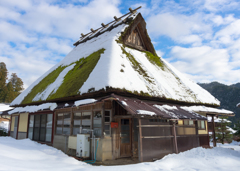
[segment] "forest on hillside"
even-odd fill
[[[8,78],[8,71],[5,63],[4,62],[0,62],[0,103],[9,103],[13,101],[24,89],[23,87],[23,83],[22,79],[18,77],[16,73],[12,73],[9,79]]]
[[[235,112],[235,117],[229,117],[228,119],[232,121],[232,127],[239,119],[240,121],[240,108],[236,107],[237,104],[240,103],[240,83],[229,85],[222,84],[218,82],[213,82],[209,83],[198,83],[201,87],[205,89],[209,92],[221,102],[221,106],[218,108],[225,109]]]

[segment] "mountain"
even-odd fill
[[[217,82],[212,82],[210,83],[198,83],[200,86],[209,92],[221,102],[221,104],[220,108],[230,110],[234,112],[235,113],[235,117],[229,117],[229,121],[230,119],[232,122],[232,126],[239,118],[240,120],[240,108],[238,108],[237,109],[236,104],[240,103],[240,83],[229,85],[230,86]]]

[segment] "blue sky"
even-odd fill
[[[147,29],[153,43],[158,54],[165,59],[195,82],[207,82],[216,81],[227,84],[232,84],[240,82],[240,11],[239,13],[240,2],[233,0],[187,0],[183,1],[163,0],[131,0],[127,1],[115,0],[67,0],[63,1],[57,0],[0,0],[0,61],[5,62],[10,73],[14,72],[23,79],[25,88],[69,53],[73,47],[73,43],[78,40],[80,34],[89,32],[90,28],[98,28],[102,22],[105,23],[112,21],[114,16],[120,16],[128,12],[129,7],[134,8],[142,6],[140,10],[147,24]]]

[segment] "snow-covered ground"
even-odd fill
[[[218,147],[211,149],[205,149],[200,147],[182,153],[176,154],[171,154],[166,156],[162,159],[154,162],[148,162],[137,164],[132,165],[116,166],[92,166],[83,162],[78,161],[73,158],[69,157],[65,154],[58,150],[49,146],[40,144],[32,141],[28,139],[22,140],[16,140],[12,138],[8,137],[0,137],[0,170],[69,170],[85,170],[92,171],[90,170],[106,171],[111,170],[118,171],[131,171],[136,170],[140,171],[153,170],[161,170],[159,171],[168,170],[192,170],[202,171],[211,170],[211,171],[216,170],[220,171],[224,170],[238,171],[240,167],[240,148],[239,143],[234,142],[234,143],[226,145],[219,145],[222,147]]]

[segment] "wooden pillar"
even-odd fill
[[[197,147],[201,146],[200,145],[199,139],[198,128],[198,121],[196,119],[195,124],[195,128],[197,141]]]
[[[175,149],[175,153],[178,154],[178,148],[177,143],[176,130],[176,123],[177,122],[173,121],[173,129],[174,143]]]
[[[142,145],[142,129],[141,124],[141,120],[139,117],[138,121],[139,119],[139,150],[140,148],[139,153],[140,151],[139,156],[139,161],[142,162],[143,162],[143,158]]]
[[[104,133],[103,135],[104,131],[105,119],[105,101],[103,101],[102,106],[102,137],[104,137]]]
[[[216,147],[216,141],[215,128],[214,115],[212,115],[212,121],[213,133],[212,131],[213,135],[212,133],[213,137],[213,146]]]
[[[73,108],[71,108],[70,115],[70,121],[71,119],[70,124],[70,135],[73,135],[73,129],[74,119]]]
[[[16,140],[17,138],[18,140],[18,136],[19,126],[20,115],[19,113],[18,117],[17,130]]]
[[[11,134],[11,130],[12,120],[12,113],[11,116],[10,125],[9,123],[10,127],[10,130],[9,128],[8,136],[12,135]]]
[[[56,124],[55,126],[56,121],[55,123],[56,118],[55,115],[56,117],[56,112],[53,112],[52,115],[52,131],[51,138],[51,142],[53,145],[54,136],[55,130],[54,132],[55,128]]]

